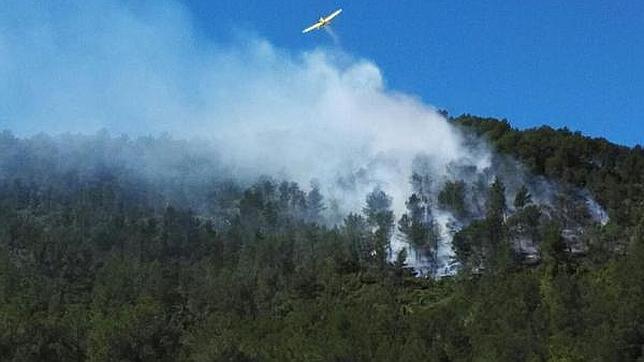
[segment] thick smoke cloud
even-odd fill
[[[461,146],[462,139],[448,123],[430,107],[409,96],[388,90],[378,67],[370,61],[355,58],[336,49],[318,49],[296,54],[276,48],[266,41],[245,35],[232,45],[222,46],[206,40],[192,28],[190,15],[180,4],[173,2],[152,2],[134,6],[112,1],[51,3],[45,2],[13,1],[0,12],[2,28],[0,71],[7,81],[0,84],[0,118],[2,126],[20,134],[42,132],[95,132],[100,129],[132,135],[167,133],[179,137],[199,137],[215,140],[223,159],[233,165],[239,176],[281,175],[307,184],[313,178],[329,186],[326,191],[354,208],[360,206],[367,191],[378,185],[393,195],[397,210],[403,208],[412,161],[419,153],[428,156],[439,173],[449,162],[466,159],[479,167],[486,167],[486,155],[472,155]]]
[[[494,164],[492,155],[480,141],[465,137],[434,109],[414,97],[388,89],[380,69],[371,61],[355,57],[337,48],[317,48],[300,54],[279,49],[259,37],[244,35],[225,45],[211,41],[193,27],[189,12],[178,2],[71,1],[53,2],[10,0],[0,8],[0,118],[0,129],[7,128],[22,136],[43,132],[52,133],[76,132],[92,134],[103,128],[114,134],[134,136],[165,133],[177,138],[199,138],[212,155],[233,178],[251,180],[263,175],[297,181],[306,186],[313,180],[321,185],[328,205],[335,204],[340,214],[361,210],[367,193],[378,186],[393,197],[393,205],[398,218],[404,212],[406,199],[409,195],[412,170],[433,176],[431,193],[435,196],[446,180],[464,179],[470,186],[477,183],[489,184],[495,175],[508,175],[508,193],[525,183],[526,174],[509,162]],[[438,252],[445,265],[451,252],[448,225],[456,221],[447,211],[433,209],[444,244]],[[553,187],[546,181],[533,184],[532,194],[547,204]],[[408,260],[422,267],[427,261],[413,253]],[[396,236],[393,241],[394,251],[405,244]],[[173,156],[160,154],[155,156],[155,163]]]
[[[32,133],[41,131],[62,132],[71,131],[92,132],[103,127],[119,132],[138,133],[162,130],[173,130],[192,117],[197,109],[195,103],[201,99],[193,89],[197,84],[195,77],[201,74],[199,62],[205,59],[199,55],[189,24],[189,19],[181,8],[171,3],[155,6],[125,7],[125,2],[91,1],[70,1],[54,2],[9,0],[0,9],[0,72],[4,76],[0,88],[0,118],[11,128],[18,132]]]

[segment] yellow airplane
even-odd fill
[[[326,17],[321,17],[318,21],[318,22],[311,26],[303,30],[302,33],[307,33],[311,31],[320,29],[330,24],[332,20],[342,12],[342,9],[338,9],[331,14]]]

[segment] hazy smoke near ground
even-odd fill
[[[449,179],[483,180],[488,183],[500,170],[492,170],[492,155],[482,143],[469,141],[434,109],[413,97],[388,89],[379,68],[371,61],[357,58],[336,49],[319,48],[297,54],[279,49],[264,40],[250,36],[240,36],[236,42],[224,46],[208,40],[192,26],[190,15],[181,4],[171,1],[138,2],[134,4],[118,1],[85,1],[49,2],[11,0],[0,9],[0,129],[8,128],[20,135],[69,132],[94,133],[103,128],[114,134],[124,133],[131,136],[166,133],[179,138],[198,138],[213,144],[212,154],[231,177],[248,180],[263,175],[294,180],[306,186],[312,180],[319,182],[328,203],[336,201],[341,212],[360,211],[368,192],[378,186],[392,196],[397,218],[404,210],[414,163],[422,159],[423,172],[434,176],[436,189]],[[453,221],[450,214],[436,212],[448,244],[447,223]],[[440,253],[449,257],[448,245]],[[173,156],[158,154],[159,160]]]

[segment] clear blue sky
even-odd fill
[[[595,0],[573,1],[493,1],[425,0],[391,1],[353,0],[344,2],[323,0],[237,1],[185,0],[195,20],[196,30],[205,36],[224,42],[238,31],[253,32],[280,47],[295,50],[308,49],[332,42],[324,32],[301,35],[301,29],[322,15],[338,7],[345,11],[334,25],[344,50],[356,56],[371,59],[382,68],[388,87],[418,95],[428,103],[448,110],[454,115],[465,113],[506,118],[515,126],[523,128],[545,124],[579,130],[588,135],[604,137],[616,143],[631,145],[644,143],[644,1],[599,1]]]

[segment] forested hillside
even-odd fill
[[[364,197],[363,208],[332,222],[329,216],[335,207],[315,183],[309,186],[269,176],[248,180],[234,179],[205,145],[163,137],[126,138],[107,134],[17,137],[7,131],[0,133],[0,359],[11,361],[105,361],[122,360],[145,361],[375,361],[547,361],[644,361],[644,151],[546,127],[522,131],[512,129],[507,121],[461,116],[450,120],[465,133],[487,139],[500,157],[519,160],[534,176],[558,182],[558,191],[548,203],[540,202],[527,185],[512,186],[499,172],[492,182],[471,184],[457,179],[445,181],[437,195],[426,193],[426,175],[413,175],[405,214],[394,215],[391,197],[377,187]],[[419,274],[408,264],[407,248],[393,254],[389,242],[399,236],[430,260],[438,257],[437,224],[427,217],[430,202],[454,216],[453,234],[454,272],[440,278]],[[580,190],[589,192],[608,213],[608,220],[594,220]]]
[[[491,141],[497,151],[514,156],[536,174],[591,190],[600,203],[606,206],[610,212],[611,219],[623,226],[634,226],[641,222],[644,215],[644,150],[641,145],[630,148],[613,144],[602,138],[594,139],[582,136],[580,132],[573,132],[565,128],[556,130],[546,126],[522,131],[514,130],[507,121],[464,115],[451,120],[455,123]]]

